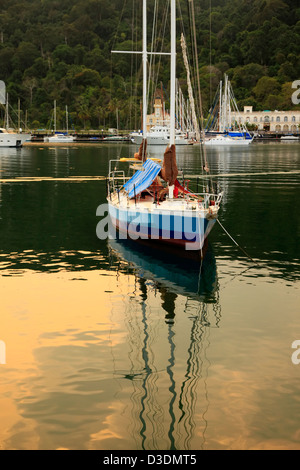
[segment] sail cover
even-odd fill
[[[173,144],[166,149],[164,155],[163,167],[162,170],[161,175],[164,181],[168,183],[171,187],[175,182],[177,178],[178,172],[178,170],[176,160],[176,149],[174,144]]]
[[[155,162],[149,159],[148,158],[142,166],[123,187],[128,194],[129,197],[131,198],[140,193],[145,189],[149,187],[161,170],[161,167]]]

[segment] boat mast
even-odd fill
[[[175,101],[176,89],[175,91],[176,85],[176,51],[176,0],[171,0],[171,50],[170,85],[170,141],[170,145],[175,144]]]
[[[220,90],[219,107],[219,132],[223,132],[224,131],[223,126],[223,112],[222,105],[223,107],[222,99],[222,95],[223,85],[221,80],[220,82]]]
[[[225,76],[224,95],[224,131],[227,131],[228,133],[228,78],[226,74]]]
[[[54,100],[54,133],[56,133],[56,100]]]
[[[147,1],[143,0],[143,49],[142,53],[143,63],[143,136],[145,140],[147,136]]]
[[[8,131],[9,127],[9,112],[8,97],[8,93],[6,96],[6,117],[5,115],[6,119],[6,128]]]
[[[142,51],[124,51],[112,50],[112,53],[121,53],[138,54],[142,54],[143,70],[143,103],[142,118],[143,136],[144,141],[147,136],[147,65],[148,55],[171,55],[171,53],[155,52],[148,52],[147,49],[147,1],[143,0],[143,36],[142,43],[143,41]],[[171,95],[171,109],[175,104],[175,89]],[[174,142],[175,140],[175,110],[174,112]],[[177,37],[174,37],[174,49],[176,55],[176,46],[175,42]],[[175,4],[175,0],[171,0],[171,5]],[[175,10],[174,12],[174,27],[175,25]],[[176,74],[176,66],[174,62],[174,69]],[[174,30],[174,34],[176,34],[175,29]]]
[[[18,132],[20,132],[20,126],[21,128],[20,119],[20,99],[18,99]]]
[[[228,129],[230,132],[232,126],[231,125],[231,103],[232,99],[231,90],[231,85],[229,80],[228,82]]]

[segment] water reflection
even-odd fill
[[[207,354],[210,343],[210,328],[218,328],[221,318],[221,314],[218,293],[218,285],[215,260],[210,247],[202,263],[177,261],[168,255],[156,257],[152,250],[137,246],[133,247],[129,242],[113,241],[111,245],[111,256],[115,264],[119,258],[119,268],[122,273],[131,272],[136,276],[141,298],[141,317],[131,313],[127,319],[131,367],[123,377],[131,382],[133,390],[131,396],[132,437],[138,448],[147,450],[162,449],[192,449],[192,443],[197,434],[198,448],[204,448],[207,425],[206,415],[209,405],[207,385],[206,381],[209,365]],[[149,304],[153,305],[153,295],[157,298],[164,313],[165,326],[162,335],[153,319],[153,313]]]
[[[118,266],[119,270],[123,272],[132,271],[140,278],[153,280],[158,286],[162,285],[172,293],[184,295],[191,297],[198,298],[204,296],[206,301],[212,300],[217,287],[216,261],[211,246],[207,247],[205,256],[203,260],[199,260],[197,252],[183,252],[190,255],[187,259],[183,257],[182,252],[174,250],[170,251],[163,250],[157,245],[140,244],[129,240],[109,240],[111,263]]]
[[[160,253],[154,261],[154,252],[131,248],[126,243],[99,241],[96,236],[96,209],[106,196],[105,181],[72,182],[37,181],[39,176],[107,175],[108,161],[133,147],[123,149],[107,145],[56,151],[35,148],[0,152],[1,178],[35,177],[35,182],[1,183],[0,221],[1,339],[7,346],[7,364],[0,368],[1,387],[0,400],[1,415],[0,440],[2,447],[8,449],[173,449],[278,447],[278,443],[286,448],[299,447],[299,431],[298,368],[290,362],[290,345],[300,332],[297,289],[299,277],[299,214],[296,202],[299,198],[299,154],[297,145],[252,145],[248,155],[211,153],[211,172],[224,174],[218,179],[228,188],[220,216],[221,223],[257,262],[256,266],[244,256],[217,225],[209,236],[214,251],[208,250],[203,266]],[[186,174],[197,174],[200,165],[195,148],[178,151],[179,166],[184,168]]]

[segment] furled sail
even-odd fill
[[[1,81],[0,82],[0,104],[6,104],[6,89],[5,82]]]
[[[178,174],[178,170],[176,160],[176,149],[175,145],[171,145],[165,150],[164,157],[163,166],[161,170],[161,176],[165,182],[167,182],[171,187],[175,182],[176,181]]]
[[[145,139],[143,139],[140,145],[139,150],[139,151],[134,154],[134,158],[143,162],[145,162],[147,158],[147,140]]]
[[[197,117],[196,119],[195,105],[192,88],[190,76],[189,63],[188,65],[187,51],[185,39],[183,33],[181,36],[181,44],[183,55],[184,62],[186,70],[187,76],[188,92],[191,105],[192,115],[192,120],[194,128],[196,132],[196,140],[200,142],[200,132]]]

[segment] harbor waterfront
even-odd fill
[[[273,142],[255,142],[245,147],[207,148],[207,157],[213,179],[224,193],[219,219],[226,232],[217,223],[209,236],[206,253],[202,262],[134,243],[130,240],[99,239],[95,231],[98,223],[97,208],[106,202],[106,179],[110,160],[133,156],[136,146],[126,143],[69,144],[65,146],[34,145],[16,149],[0,148],[0,281],[1,303],[0,342],[0,449],[34,450],[49,449],[118,450],[195,450],[300,449],[300,367],[298,356],[300,333],[299,299],[300,257],[299,199],[300,142]],[[187,177],[201,172],[198,145],[177,148],[177,164]],[[156,148],[157,157],[164,149]]]

